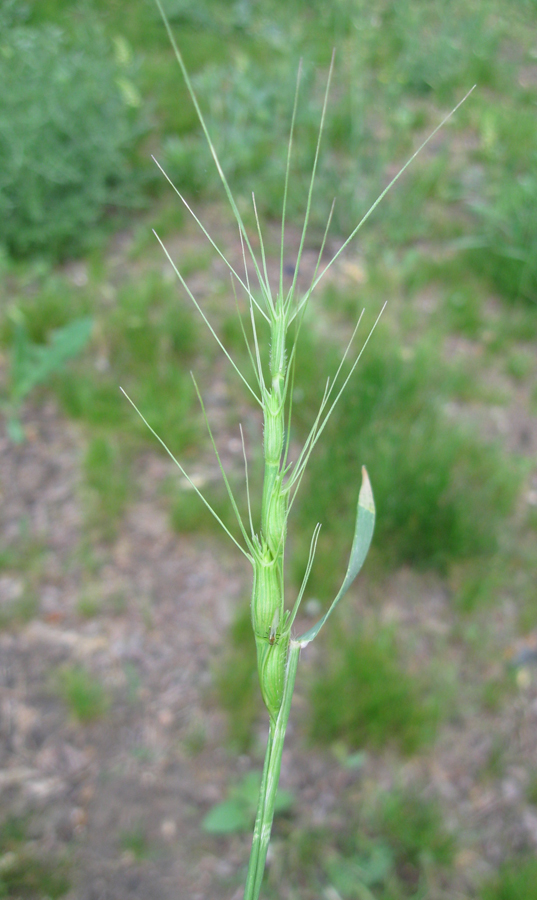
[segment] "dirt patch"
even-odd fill
[[[13,557],[0,576],[0,603],[5,610],[29,593],[35,598],[31,615],[16,616],[0,633],[0,789],[3,809],[30,820],[28,839],[37,852],[52,860],[66,853],[73,865],[73,900],[240,897],[241,872],[248,861],[249,837],[216,839],[202,833],[201,820],[209,808],[224,797],[229,783],[259,765],[266,724],[259,722],[259,745],[249,757],[227,752],[225,722],[212,693],[213,672],[235,609],[249,594],[250,574],[244,560],[216,538],[179,537],[170,530],[164,492],[174,466],[157,451],[140,455],[133,472],[133,500],[111,545],[89,545],[85,533],[80,467],[85,438],[78,428],[62,419],[53,403],[26,411],[27,443],[19,446],[0,440],[2,506],[0,526],[2,545]],[[403,569],[381,587],[364,583],[349,603],[356,615],[376,615],[396,626],[401,640],[414,648],[415,670],[425,670],[441,658],[454,694],[451,715],[434,748],[405,763],[389,752],[369,755],[360,771],[345,770],[331,754],[304,748],[304,726],[308,711],[303,688],[322,648],[312,646],[304,656],[282,770],[282,784],[296,793],[295,827],[341,827],[348,809],[356,809],[393,784],[410,786],[441,799],[447,822],[460,839],[460,853],[448,896],[470,895],[479,878],[512,852],[537,848],[537,810],[527,802],[526,791],[534,769],[537,740],[537,677],[531,662],[521,668],[514,694],[494,712],[484,712],[479,698],[486,683],[504,673],[508,651],[516,636],[516,611],[507,596],[504,605],[461,631],[445,583]],[[107,711],[93,721],[79,722],[59,686],[62,671],[83,670],[105,693]],[[226,422],[226,399],[215,385],[208,403],[221,410],[220,430]],[[80,613],[80,597],[89,592],[99,605],[89,619]],[[241,457],[231,435],[221,434],[231,464]],[[272,858],[275,867],[283,843],[276,836]]]

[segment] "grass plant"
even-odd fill
[[[26,623],[37,615],[39,608],[39,600],[31,590],[25,589],[21,596],[7,602],[3,602],[0,608],[0,629]]]
[[[401,867],[408,865],[419,868],[425,860],[441,866],[449,865],[453,858],[455,846],[454,837],[446,830],[439,806],[433,801],[408,791],[394,790],[382,798],[379,813],[379,825],[385,838],[389,841],[395,852],[396,859]]]
[[[498,449],[478,439],[472,431],[454,422],[447,403],[458,393],[466,394],[468,376],[438,359],[437,341],[428,338],[401,345],[391,330],[384,327],[363,360],[359,379],[352,379],[326,431],[325,440],[312,460],[306,477],[309,490],[305,491],[298,504],[294,579],[299,580],[307,563],[308,545],[307,530],[310,520],[323,521],[323,531],[319,539],[315,573],[318,596],[322,597],[333,588],[333,566],[328,563],[341,552],[341,539],[352,518],[347,486],[358,458],[365,461],[374,479],[376,500],[384,514],[378,524],[375,554],[385,568],[405,564],[446,572],[456,563],[472,560],[489,561],[497,549],[503,523],[513,504],[513,465],[504,461]],[[298,435],[304,434],[319,393],[319,384],[336,351],[328,340],[304,329],[304,340],[298,354],[299,374],[295,382],[299,391],[295,419]]]
[[[102,717],[110,707],[110,699],[103,685],[84,666],[77,665],[72,667],[64,668],[57,673],[57,691],[65,702],[75,719],[82,723],[88,723]]]
[[[143,824],[140,824],[130,829],[120,833],[119,842],[122,851],[130,855],[137,862],[147,859],[151,856],[152,849],[146,834]]]
[[[424,682],[405,672],[400,663],[392,632],[385,628],[373,633],[363,631],[355,634],[335,628],[325,662],[313,676],[311,688],[311,705],[312,711],[310,727],[312,739],[321,742],[344,741],[349,748],[355,750],[365,746],[376,749],[396,745],[405,753],[411,753],[434,737],[440,714],[439,703],[426,693]]]
[[[28,820],[20,817],[6,817],[0,825],[0,898],[21,898],[46,897],[54,900],[65,895],[70,887],[69,868],[65,860],[50,858],[50,853],[41,856],[35,853],[35,840],[31,841],[29,835]]]
[[[131,399],[131,403],[241,553],[250,561],[253,571],[251,614],[261,692],[269,717],[269,733],[258,803],[244,899],[255,900],[260,894],[275,807],[284,740],[290,710],[300,651],[316,637],[326,620],[350,586],[363,565],[371,543],[376,511],[369,478],[364,467],[358,499],[354,535],[346,576],[329,609],[316,624],[297,638],[291,631],[307,585],[321,526],[314,526],[303,581],[292,606],[286,607],[284,596],[284,561],[288,518],[311,455],[354,372],[373,329],[358,352],[353,349],[361,315],[340,362],[327,382],[310,430],[295,460],[290,459],[290,430],[297,349],[302,326],[311,295],[328,268],[334,263],[393,185],[441,126],[432,132],[365,213],[327,265],[323,265],[323,254],[333,210],[332,206],[309,287],[304,292],[298,291],[298,275],[313,207],[313,191],[318,170],[321,138],[327,117],[329,87],[333,69],[332,57],[320,118],[320,124],[306,193],[304,221],[295,266],[290,278],[284,270],[287,201],[289,197],[293,137],[299,109],[300,68],[296,85],[284,178],[279,273],[276,285],[269,280],[266,252],[256,201],[252,194],[255,236],[250,235],[224,172],[182,56],[161,3],[157,0],[173,49],[238,228],[244,259],[244,272],[237,272],[169,177],[161,170],[230,272],[234,288],[238,287],[246,296],[250,322],[243,334],[252,373],[245,374],[224,346],[162,240],[157,237],[180,282],[251,397],[262,411],[264,467],[260,518],[254,524],[248,469],[248,457],[241,428],[246,488],[246,514],[242,515],[209,425],[199,389],[194,383],[236,522],[234,531],[220,518],[157,432]],[[262,363],[260,327],[268,331],[270,351],[268,367]],[[348,357],[354,358],[347,370],[343,368]]]
[[[537,896],[537,860],[533,857],[523,857],[519,859],[513,859],[504,863],[496,877],[483,887],[481,894],[482,900],[535,900]]]
[[[492,176],[485,191],[469,202],[479,225],[478,232],[469,250],[468,261],[476,271],[486,276],[507,300],[535,303],[537,299],[537,266],[535,261],[537,245],[537,229],[533,213],[537,196],[537,178],[535,174],[537,129],[532,109],[522,104],[515,115],[507,115],[498,104],[483,107],[480,119],[481,143],[479,161],[485,160]]]
[[[259,715],[260,707],[256,668],[256,657],[255,648],[251,639],[251,614],[249,606],[239,609],[228,632],[224,654],[215,672],[215,684],[220,704],[228,714],[228,726],[230,743],[241,753],[250,751],[252,740],[253,726]]]
[[[118,441],[104,436],[95,436],[90,441],[84,460],[84,473],[89,495],[87,501],[87,520],[89,526],[108,538],[114,535],[126,505],[129,494],[129,462]]]

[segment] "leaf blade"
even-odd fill
[[[304,647],[314,639],[327,619],[349,588],[363,566],[372,540],[375,521],[375,505],[370,481],[365,466],[362,466],[362,482],[358,498],[356,522],[354,536],[347,571],[342,586],[328,610],[316,624],[296,640]]]

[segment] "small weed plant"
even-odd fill
[[[322,260],[332,214],[328,220],[309,287],[303,293],[298,290],[298,277],[310,219],[322,136],[328,108],[328,94],[333,67],[333,56],[329,71],[305,205],[304,221],[293,275],[286,277],[284,262],[286,239],[286,215],[294,131],[299,103],[300,68],[295,92],[284,180],[279,273],[276,284],[271,283],[260,221],[253,195],[255,238],[250,236],[219,159],[208,130],[182,56],[161,5],[157,0],[175,53],[239,231],[244,263],[241,273],[229,261],[178,190],[170,183],[230,272],[233,284],[246,294],[249,321],[241,326],[251,368],[243,371],[227,351],[162,241],[159,241],[180,282],[262,414],[264,467],[260,517],[254,523],[245,443],[241,428],[246,488],[246,512],[243,516],[221,460],[196,382],[194,382],[236,522],[234,530],[224,522],[189,477],[184,468],[137,407],[130,401],[238,549],[248,560],[253,570],[251,617],[257,655],[257,667],[262,696],[269,715],[269,735],[261,781],[244,900],[256,900],[260,894],[275,808],[283,747],[300,653],[318,634],[326,620],[351,585],[365,561],[373,535],[375,510],[370,480],[364,467],[358,498],[354,534],[348,566],[343,582],[328,610],[316,624],[298,637],[292,630],[308,582],[321,525],[313,526],[308,557],[302,582],[293,603],[287,607],[284,596],[284,565],[288,518],[311,455],[357,365],[372,331],[356,353],[353,348],[361,316],[333,377],[328,379],[310,431],[295,459],[290,460],[290,429],[298,340],[311,295],[324,274],[351,241],[391,187],[421,150],[420,146],[376,200],[326,266]],[[263,366],[261,328],[268,331],[270,350],[268,365]],[[353,359],[347,371],[343,368],[348,357]]]
[[[19,417],[23,402],[36,387],[50,379],[53,373],[63,369],[68,360],[79,354],[90,339],[93,323],[92,319],[88,317],[75,320],[53,332],[47,344],[38,344],[30,341],[23,315],[16,315],[14,324],[10,358],[9,384],[6,396],[0,399],[0,407],[7,415],[7,434],[16,443],[21,443],[26,437]]]
[[[79,665],[63,669],[57,675],[57,690],[69,709],[74,718],[81,723],[87,723],[95,720],[103,716],[110,706],[110,699],[104,687],[85,667]]]
[[[131,855],[138,863],[150,857],[151,852],[151,848],[144,829],[143,824],[137,826],[123,832],[120,835],[119,841],[122,851]]]
[[[15,898],[46,897],[54,900],[65,895],[70,887],[69,869],[66,860],[51,858],[50,854],[38,856],[35,852],[36,841],[30,838],[29,819],[18,817],[7,817],[0,825],[0,898]]]
[[[212,808],[203,821],[203,830],[213,834],[221,834],[245,831],[250,831],[255,820],[260,786],[260,779],[257,772],[249,772],[244,778],[230,789],[228,797],[222,802]],[[293,804],[293,795],[288,791],[278,789],[275,800],[274,810],[275,814],[288,812]]]

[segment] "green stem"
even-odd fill
[[[289,649],[283,695],[281,707],[275,723],[271,722],[257,812],[246,884],[243,900],[258,900],[262,882],[274,815],[275,799],[279,781],[283,748],[294,688],[301,644],[291,639]]]
[[[244,896],[244,900],[250,900],[255,896],[253,892],[255,884],[256,874],[259,858],[260,840],[265,808],[267,784],[267,775],[271,758],[273,745],[272,724],[271,726],[268,739],[261,784],[259,794],[258,803],[248,870],[247,879]]]

